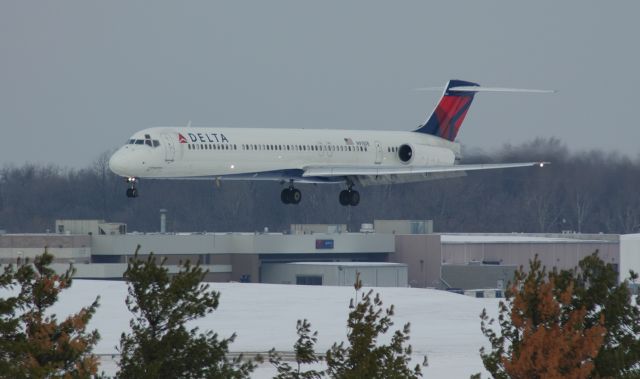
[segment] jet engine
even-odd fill
[[[414,154],[413,147],[407,144],[402,144],[398,150],[398,155],[400,160],[404,163],[408,163],[412,161]]]
[[[439,146],[435,146],[406,144],[402,144],[398,149],[397,152],[399,160],[404,164],[419,165],[449,165],[454,164],[455,158],[455,152],[448,148]]]

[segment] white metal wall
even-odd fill
[[[620,257],[619,274],[620,281],[622,281],[629,278],[629,271],[632,270],[637,273],[640,273],[640,234],[628,234],[620,236]]]
[[[264,254],[277,253],[282,254],[317,253],[389,253],[395,251],[395,241],[392,235],[369,233],[348,233],[300,235],[238,233],[211,233],[209,234],[148,234],[104,235],[92,236],[92,252],[96,255],[132,255],[137,245],[141,244],[142,254],[152,251],[156,254],[224,254],[228,253],[241,254]],[[334,241],[334,249],[316,249],[316,239],[326,239]]]
[[[312,264],[294,264],[284,263],[282,264],[263,264],[261,270],[261,280],[263,283],[282,284],[296,284],[296,276],[322,276],[322,285],[335,286],[351,286],[355,283],[356,273],[360,272],[360,278],[364,287],[408,287],[408,281],[407,266],[402,264],[390,265],[367,265],[365,262],[360,265],[343,265],[331,264],[323,265],[322,263]]]

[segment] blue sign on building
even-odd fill
[[[334,240],[330,239],[329,240],[325,240],[317,239],[315,245],[316,249],[333,249],[334,247]]]

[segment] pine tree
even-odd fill
[[[506,292],[506,302],[500,302],[498,322],[500,335],[493,328],[494,319],[489,319],[485,310],[482,314],[481,330],[491,343],[491,351],[487,352],[482,347],[481,356],[486,369],[496,378],[589,378],[594,367],[594,360],[604,340],[606,329],[603,325],[604,321],[601,316],[593,325],[588,326],[583,322],[588,310],[584,307],[573,307],[572,302],[575,297],[573,283],[561,288],[556,288],[555,273],[548,275],[536,256],[530,263],[529,273],[525,274],[521,269],[516,272],[514,280]]]
[[[413,369],[409,368],[412,350],[410,345],[405,345],[409,338],[409,323],[405,324],[403,328],[395,332],[389,345],[379,345],[377,341],[379,336],[386,333],[393,324],[391,317],[395,314],[393,305],[383,311],[383,303],[378,293],[374,297],[372,289],[357,299],[363,284],[357,274],[355,286],[356,293],[356,303],[352,298],[350,306],[351,311],[348,320],[348,347],[343,343],[334,343],[331,348],[326,354],[327,369],[325,373],[332,378],[417,378],[422,377],[421,367],[417,364]],[[423,364],[426,365],[426,356]]]
[[[54,257],[45,250],[42,256],[36,256],[32,264],[29,260],[19,261],[16,269],[9,265],[5,267],[0,279],[0,288],[16,295],[0,299],[0,373],[1,377],[60,378],[67,377],[88,378],[96,374],[99,360],[91,352],[99,338],[97,330],[87,332],[86,327],[98,307],[98,298],[89,306],[59,322],[55,314],[49,315],[47,311],[58,299],[58,295],[71,285],[75,270],[71,266],[63,275],[58,275],[49,267]]]
[[[169,276],[168,268],[164,267],[165,259],[158,263],[156,257],[152,254],[144,261],[138,257],[139,245],[124,275],[129,287],[126,302],[128,308],[135,316],[130,322],[132,333],[121,335],[119,350],[121,354],[120,370],[117,374],[117,378],[219,378],[223,379],[247,378],[256,366],[253,362],[244,362],[242,356],[230,360],[226,357],[230,343],[234,342],[235,334],[225,339],[221,339],[212,331],[200,332],[198,328],[187,329],[186,323],[211,313],[218,307],[220,293],[209,290],[209,286],[202,282],[206,273],[199,264],[193,265],[188,261],[182,264],[179,273]]]
[[[322,377],[322,371],[311,370],[303,371],[303,366],[319,362],[322,359],[315,354],[315,345],[317,341],[318,331],[311,333],[311,324],[305,319],[303,320],[298,320],[296,326],[298,338],[294,346],[296,368],[291,367],[288,363],[284,362],[280,356],[273,349],[269,352],[270,362],[277,368],[278,374],[274,379],[316,379]]]
[[[598,324],[604,318],[604,326],[607,330],[603,344],[594,361],[594,369],[592,373],[593,377],[614,377],[618,378],[629,377],[640,378],[640,307],[631,298],[631,292],[627,281],[618,284],[618,274],[613,266],[602,261],[596,252],[580,261],[578,270],[564,270],[553,277],[557,287],[561,290],[570,286],[574,287],[574,295],[571,305],[573,309],[586,309],[584,324],[588,328]],[[637,274],[631,273],[631,280],[637,279]]]
[[[19,372],[16,362],[20,360],[21,349],[24,345],[25,337],[20,328],[21,324],[19,313],[22,304],[26,303],[25,294],[20,292],[14,296],[0,297],[0,372],[3,377],[18,377]],[[0,276],[0,289],[5,293],[12,293],[17,284],[16,279],[16,271],[12,265],[5,265]]]

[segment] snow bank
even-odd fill
[[[236,342],[230,346],[232,351],[267,351],[273,347],[282,351],[290,351],[296,338],[295,330],[296,320],[306,317],[311,323],[313,329],[319,331],[317,350],[324,352],[333,342],[345,340],[348,303],[355,293],[352,287],[306,286],[240,283],[211,283],[211,288],[221,292],[220,306],[217,311],[205,318],[194,322],[200,329],[212,329],[224,338],[237,332]],[[478,299],[436,290],[405,288],[376,288],[386,306],[394,304],[396,314],[393,319],[398,329],[406,322],[411,322],[411,340],[416,362],[421,362],[424,354],[428,354],[429,366],[425,371],[426,377],[468,377],[473,373],[483,371],[478,349],[488,343],[480,331],[479,315],[484,307],[492,315],[496,315],[498,299]],[[97,295],[101,297],[100,306],[90,325],[99,330],[102,338],[94,351],[99,354],[115,354],[120,335],[124,331],[128,331],[131,316],[124,303],[127,292],[126,283],[117,281],[74,280],[71,288],[64,292],[53,311],[61,317],[90,304]],[[260,367],[255,377],[269,377],[273,372],[268,366]]]

